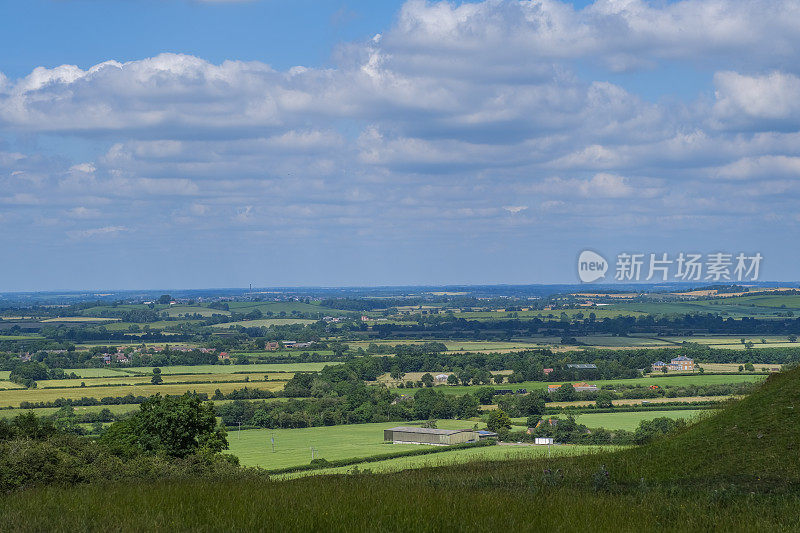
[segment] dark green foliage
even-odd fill
[[[496,409],[489,412],[486,418],[487,429],[493,432],[500,433],[511,428],[511,423],[510,418],[507,413],[506,413],[500,409]]]
[[[613,406],[613,400],[615,397],[612,393],[605,391],[601,391],[597,396],[596,403],[597,408],[609,408]]]
[[[483,405],[488,405],[492,403],[494,395],[495,389],[491,387],[482,387],[477,390],[474,394],[478,401]]]
[[[656,439],[672,432],[686,427],[686,422],[682,419],[674,419],[667,417],[661,417],[650,420],[645,420],[641,421],[639,426],[634,433],[634,440],[636,444],[645,444],[651,442]]]
[[[9,378],[10,381],[29,387],[35,387],[35,380],[41,380],[48,379],[48,371],[47,366],[42,363],[32,361],[19,364],[11,371]]]
[[[140,405],[140,411],[129,418],[113,423],[101,438],[101,442],[116,454],[125,457],[129,457],[141,454],[164,454],[174,457],[184,457],[193,453],[202,452],[216,453],[228,447],[225,430],[217,426],[213,404],[205,404],[195,395],[188,393],[180,397],[163,397],[157,394]]]
[[[56,427],[50,419],[38,417],[34,414],[29,412],[17,416],[10,420],[0,418],[0,441],[16,439],[41,440],[47,439],[57,432]]]
[[[555,390],[552,394],[552,401],[563,402],[572,401],[576,399],[576,392],[573,385],[569,383],[566,383]]]

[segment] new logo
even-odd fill
[[[590,283],[595,281],[604,277],[608,269],[608,263],[604,257],[590,250],[583,250],[578,259],[578,274],[581,281],[585,283]]]

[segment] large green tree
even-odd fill
[[[216,453],[228,448],[226,431],[217,425],[213,405],[203,403],[196,394],[187,393],[179,397],[164,397],[158,394],[150,398],[140,405],[140,410],[130,418],[112,424],[101,439],[115,454],[126,456],[142,454],[163,454],[175,457],[181,457],[198,452]]]
[[[576,392],[573,385],[569,383],[563,385],[557,389],[553,393],[553,401],[563,402],[572,401],[576,399]]]
[[[487,429],[492,432],[501,433],[511,428],[511,420],[507,413],[500,409],[496,409],[491,411],[486,419]]]
[[[599,408],[609,408],[613,407],[613,401],[615,397],[611,392],[607,391],[602,391],[597,395],[596,402],[596,406]]]

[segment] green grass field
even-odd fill
[[[606,446],[559,445],[551,446],[549,450],[547,446],[513,445],[499,445],[484,447],[449,451],[427,455],[396,458],[350,466],[307,471],[277,476],[281,479],[289,479],[317,475],[344,474],[352,472],[355,466],[360,470],[368,470],[378,473],[389,473],[404,470],[433,467],[450,466],[479,461],[529,460],[535,458],[558,457],[589,454],[618,449],[620,447]],[[389,449],[394,450],[396,445],[392,445]]]
[[[323,313],[326,315],[336,316],[345,314],[343,311],[326,308],[317,303],[291,302],[246,302],[228,302],[229,307],[231,312],[247,313],[257,309],[266,315],[269,311],[276,315],[282,312],[289,314],[293,311],[297,311],[303,313]]]
[[[370,424],[355,424],[293,429],[273,429],[232,431],[229,434],[230,452],[238,456],[243,465],[274,469],[307,464],[311,461],[311,448],[316,448],[315,458],[324,458],[330,460],[363,457],[405,450],[418,449],[420,445],[385,444],[383,440],[383,430],[392,427],[411,424],[407,422],[387,422]],[[454,421],[444,420],[439,422],[438,427],[443,429],[472,428],[476,422],[472,421]],[[271,437],[274,435],[276,452],[272,452]]]
[[[216,324],[212,327],[217,328],[226,328],[238,326],[249,327],[264,327],[290,325],[302,324],[304,325],[314,323],[316,320],[295,318],[269,318],[263,319],[241,321]]]
[[[678,313],[682,314],[691,313],[715,313],[738,318],[746,316],[755,317],[762,317],[777,316],[777,313],[800,309],[800,295],[776,295],[744,296],[687,301],[667,302],[625,302],[615,303],[603,309],[621,314],[634,312],[665,315]]]
[[[168,316],[172,317],[183,316],[186,314],[194,315],[196,314],[205,317],[209,317],[215,315],[221,315],[228,316],[230,315],[230,311],[215,309],[199,306],[177,305],[171,306],[167,309]]]
[[[702,410],[670,410],[668,411],[634,412],[606,413],[598,413],[580,414],[575,417],[577,422],[585,425],[590,428],[603,428],[611,430],[621,429],[631,431],[635,430],[643,420],[651,420],[656,418],[665,417],[676,419],[681,418],[691,421],[703,416],[707,416],[708,411]]]
[[[19,389],[24,388],[23,386],[13,382],[6,380],[0,380],[0,390]]]
[[[674,343],[656,338],[640,337],[630,336],[632,337],[624,337],[604,336],[599,335],[593,336],[576,337],[578,341],[590,346],[603,347],[617,347],[621,348],[630,347],[669,347],[674,345]]]

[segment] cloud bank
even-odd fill
[[[69,65],[35,68],[23,79],[0,78],[0,161],[0,222],[7,231],[32,223],[40,240],[125,242],[127,246],[170,245],[176,239],[187,246],[256,242],[267,249],[290,241],[326,250],[355,244],[365,247],[451,246],[460,239],[511,250],[521,238],[549,247],[545,233],[572,247],[583,247],[585,238],[606,238],[612,232],[642,241],[655,230],[673,245],[682,234],[703,226],[706,245],[694,230],[695,245],[717,246],[719,238],[748,237],[742,226],[798,228],[800,191],[800,5],[789,1],[690,0],[661,4],[632,0],[599,0],[581,10],[555,0],[460,3],[408,1],[392,27],[363,42],[343,44],[337,51],[335,68],[297,67],[281,72],[264,63],[230,60],[217,65],[191,55],[167,54],[126,62],[112,60],[84,69]],[[693,98],[657,98],[624,83],[628,74],[667,84],[676,72],[702,72],[711,90],[699,86]],[[98,156],[82,160],[67,149],[52,152],[10,142],[16,138],[71,139],[97,149]],[[351,280],[339,272],[331,282]]]

